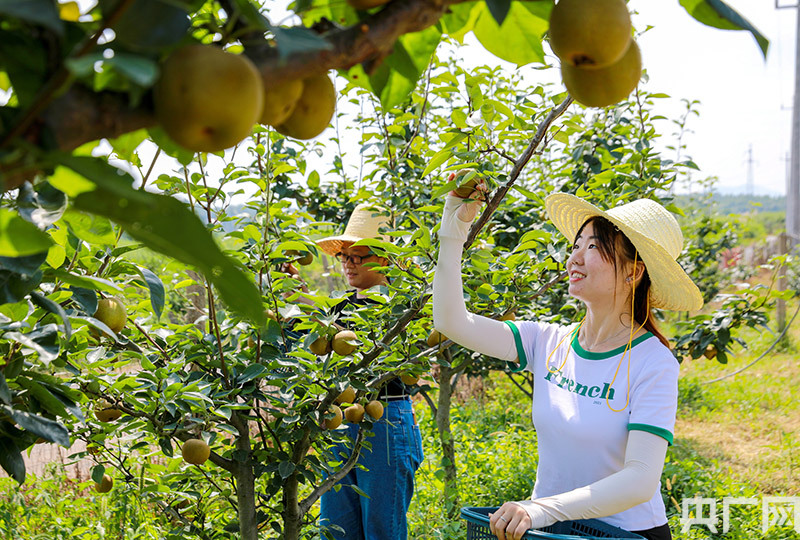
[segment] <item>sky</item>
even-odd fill
[[[693,174],[696,183],[683,189],[700,189],[696,181],[716,176],[715,187],[723,192],[745,193],[748,178],[752,178],[755,194],[781,195],[786,193],[787,158],[791,142],[791,109],[794,92],[794,66],[797,9],[775,9],[774,0],[723,0],[771,40],[766,60],[750,32],[718,30],[699,23],[681,7],[678,0],[630,0],[629,4],[648,79],[642,86],[648,91],[669,94],[669,99],[660,100],[657,111],[671,119],[679,117],[685,109],[682,99],[699,101],[699,115],[689,119],[683,141],[687,146],[686,153],[702,170]],[[677,129],[668,121],[656,124],[666,144],[675,142],[671,135]],[[491,54],[477,51],[465,53],[465,61],[498,62]],[[530,68],[532,77],[542,78],[543,74]],[[558,82],[558,70],[552,70],[553,82]],[[557,65],[555,57],[551,56],[546,60]],[[666,158],[675,158],[674,154],[664,153]]]
[[[651,26],[637,38],[648,77],[647,91],[667,93],[671,98],[662,101],[663,115],[674,118],[683,112],[682,99],[699,100],[699,117],[690,118],[684,141],[688,146],[687,153],[701,169],[695,179],[715,177],[718,190],[743,193],[750,178],[757,194],[781,195],[786,193],[787,159],[791,142],[791,108],[794,91],[797,9],[776,9],[774,0],[724,0],[770,39],[770,48],[766,60],[750,34],[742,31],[724,31],[705,26],[693,19],[680,5],[678,0],[629,0],[635,28],[640,32]],[[464,52],[465,58],[482,63],[496,62],[510,67],[478,46]],[[665,121],[660,127],[666,141],[675,128]],[[152,150],[141,147],[143,162],[147,163]],[[95,0],[78,0],[83,12]],[[784,6],[790,0],[777,0]]]
[[[719,177],[719,187],[743,187],[750,176],[756,188],[782,194],[786,191],[787,164],[786,159],[791,147],[791,110],[794,92],[797,9],[776,9],[773,0],[725,0],[728,4],[746,18],[771,41],[766,62],[751,34],[739,31],[723,31],[702,25],[689,16],[676,0],[631,0],[630,7],[640,13],[634,17],[634,24],[639,30],[650,24],[654,27],[639,38],[645,67],[650,78],[647,88],[669,94],[674,97],[700,100],[700,116],[689,123],[692,132],[686,139],[691,157],[701,167],[703,175]],[[747,159],[752,146],[752,163]]]

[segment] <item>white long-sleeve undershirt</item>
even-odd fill
[[[509,361],[515,361],[517,357],[514,339],[511,329],[502,322],[468,312],[464,301],[461,273],[461,261],[463,246],[469,231],[470,224],[458,218],[457,211],[462,199],[448,195],[445,203],[441,227],[439,231],[440,247],[433,285],[433,319],[435,329],[450,339],[466,348],[494,357]]]
[[[624,465],[621,470],[589,485],[556,495],[532,500],[514,502],[525,509],[531,519],[531,528],[541,528],[559,521],[594,518],[613,515],[650,500],[658,487],[667,448],[667,440],[648,432],[634,430],[629,432],[625,452]],[[516,347],[511,329],[503,322],[468,312],[464,300],[461,270],[463,246],[469,231],[470,223],[460,220],[456,212],[464,200],[449,195],[446,199],[439,235],[440,249],[433,285],[433,311],[434,327],[446,337],[467,348],[490,356],[509,361],[517,361]]]
[[[531,519],[531,528],[541,528],[559,521],[599,518],[616,514],[650,500],[658,488],[668,444],[664,438],[648,432],[637,430],[633,430],[628,433],[623,469],[589,485],[553,496],[514,502],[524,508]]]

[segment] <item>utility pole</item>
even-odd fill
[[[788,5],[779,5],[779,1],[775,0],[776,9],[786,9],[793,8],[797,10],[795,69],[795,76],[794,97],[792,111],[791,152],[790,171],[787,188],[786,209],[786,233],[788,237],[788,246],[789,252],[800,243],[800,4]]]
[[[746,195],[753,197],[754,193],[754,182],[753,163],[752,148],[752,144],[750,144],[748,149],[747,170],[747,176],[745,189]]]

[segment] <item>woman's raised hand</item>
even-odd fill
[[[457,216],[461,221],[468,222],[473,221],[478,212],[480,206],[486,199],[486,194],[487,188],[484,180],[478,176],[474,175],[460,186],[449,193],[451,196],[463,199],[470,199],[471,201],[461,205],[457,212]],[[457,172],[452,172],[448,178],[448,183],[453,181],[459,177],[465,176],[470,173],[475,172],[474,169],[462,169]]]

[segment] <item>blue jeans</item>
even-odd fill
[[[410,399],[388,402],[383,417],[373,427],[374,436],[364,438],[373,445],[371,449],[362,448],[358,461],[366,470],[355,465],[340,482],[338,492],[332,489],[321,496],[320,526],[323,532],[338,540],[402,540],[408,538],[406,514],[413,495],[415,473],[423,459],[420,429],[416,424]],[[336,450],[343,461],[351,454],[351,445],[338,444]],[[351,441],[355,440],[359,427],[350,423],[347,427]],[[352,486],[356,486],[368,496],[361,496]],[[341,527],[344,532],[336,530],[333,526]]]

